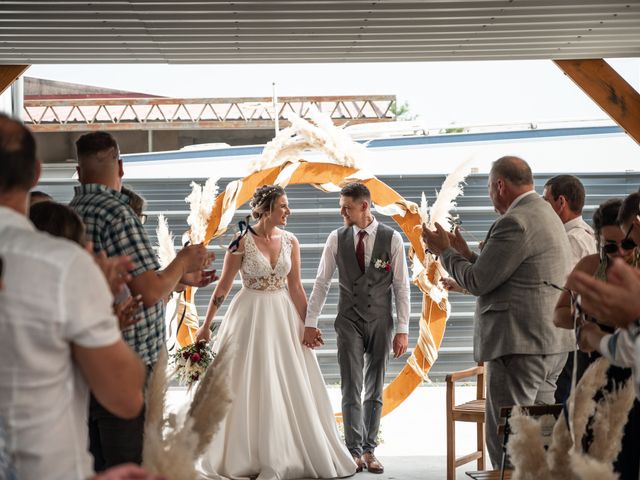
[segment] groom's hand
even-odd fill
[[[408,346],[408,334],[403,333],[399,333],[394,336],[393,343],[394,358],[398,358],[404,354],[407,350]]]
[[[307,347],[313,349],[324,345],[324,341],[322,340],[322,336],[320,330],[314,327],[305,327],[304,332],[302,344]]]

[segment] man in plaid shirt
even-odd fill
[[[143,308],[139,315],[139,321],[122,332],[125,341],[138,353],[148,370],[152,369],[165,342],[164,300],[176,287],[179,283],[202,287],[215,280],[215,272],[202,272],[215,258],[201,245],[188,246],[181,250],[174,261],[162,271],[140,220],[130,207],[128,195],[121,193],[123,167],[117,143],[108,132],[92,132],[77,139],[78,173],[81,185],[75,188],[75,195],[70,205],[84,220],[88,237],[93,243],[95,252],[103,251],[109,256],[124,255],[129,256],[135,266],[131,273],[132,279],[128,286],[133,295],[142,295]],[[89,416],[91,450],[95,458],[95,466],[97,471],[122,463],[130,462],[141,463],[144,411],[137,419],[125,420],[112,415],[92,397]]]

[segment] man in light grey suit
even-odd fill
[[[392,291],[394,295],[398,320],[392,348],[396,359],[407,350],[410,307],[410,295],[409,278],[402,237],[398,232],[378,222],[371,213],[371,194],[363,183],[351,183],[341,190],[340,205],[345,226],[330,233],[324,248],[314,287],[308,303],[303,344],[312,348],[318,346],[317,320],[325,301],[336,267],[338,271],[340,291],[337,317],[334,324],[337,336],[338,361],[341,375],[342,409],[346,444],[356,463],[358,472],[365,468],[371,473],[383,473],[383,466],[374,454],[382,407],[382,393],[393,328],[392,307]],[[364,382],[364,403],[361,396]]]
[[[487,363],[486,438],[490,458],[495,468],[500,464],[501,446],[497,431],[500,408],[514,405],[553,404],[557,379],[566,361],[567,352],[573,349],[575,342],[572,331],[555,328],[552,321],[554,307],[559,294],[543,282],[563,284],[569,269],[570,249],[563,224],[548,203],[534,191],[532,171],[525,161],[517,157],[502,157],[493,163],[489,177],[488,188],[492,203],[500,216],[489,229],[481,254],[473,254],[459,232],[449,233],[436,224],[436,233],[424,228],[423,235],[428,250],[440,256],[445,268],[461,286],[477,297],[474,327],[474,359]]]

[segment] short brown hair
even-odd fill
[[[341,189],[340,194],[342,196],[348,197],[356,201],[366,200],[371,203],[371,194],[369,189],[363,183],[359,182],[355,182],[346,185]]]
[[[78,157],[90,156],[112,148],[118,149],[118,145],[116,140],[110,133],[103,131],[98,131],[85,134],[78,138],[76,142],[76,149]]]
[[[585,190],[583,184],[576,176],[570,175],[560,175],[550,178],[543,187],[548,188],[555,201],[561,195],[565,197],[571,210],[576,213],[581,213],[583,209],[585,201]]]
[[[69,207],[52,201],[38,203],[32,206],[29,211],[29,218],[37,229],[48,233],[54,236],[65,238],[74,242],[84,248],[86,242],[85,227],[81,219],[77,213]]]
[[[634,192],[626,197],[622,202],[617,219],[620,226],[626,223],[634,217],[640,214],[640,192]]]
[[[27,191],[32,187],[36,179],[37,165],[35,140],[32,132],[20,122],[0,113],[0,193],[17,189]]]

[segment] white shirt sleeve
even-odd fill
[[[330,288],[332,278],[337,267],[336,259],[337,251],[337,231],[332,231],[327,239],[320,261],[314,286],[309,299],[305,321],[305,327],[317,327],[318,318],[326,301],[327,295]]]
[[[568,238],[572,254],[572,266],[575,266],[583,257],[593,254],[597,251],[594,237],[590,235],[586,231],[579,229],[575,229],[568,232]]]
[[[64,337],[69,341],[79,346],[89,348],[95,348],[113,345],[121,337],[117,320],[112,310],[113,298],[104,276],[89,254],[80,250],[70,263],[61,281],[62,317],[65,321],[65,328]]]
[[[626,329],[619,329],[614,334],[606,335],[600,340],[600,353],[613,364],[620,367],[635,367],[635,343]]]
[[[391,247],[391,267],[393,274],[393,290],[395,298],[397,321],[396,333],[409,333],[410,303],[410,284],[409,275],[402,236],[399,232],[394,232]]]

